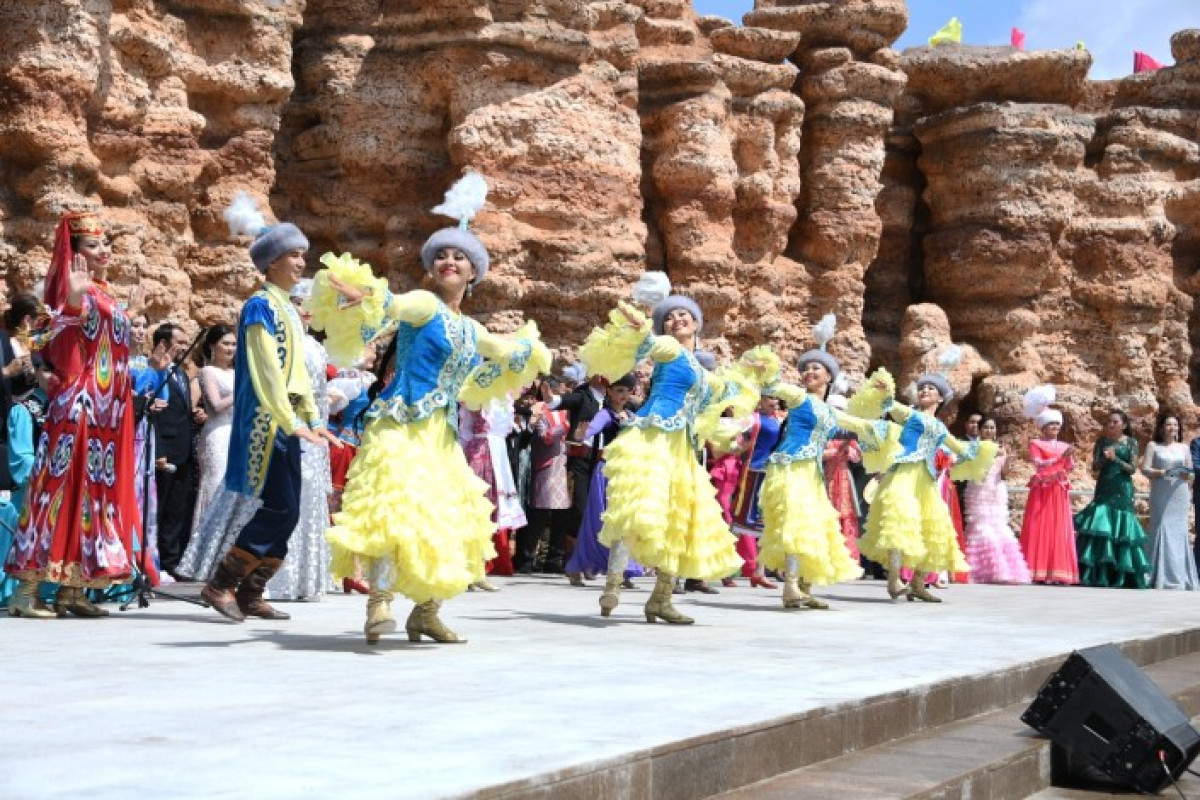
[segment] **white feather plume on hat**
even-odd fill
[[[820,349],[825,350],[828,343],[834,336],[836,332],[836,315],[832,313],[826,313],[813,328],[813,332]]]
[[[224,218],[230,231],[230,238],[234,238],[240,235],[244,235],[254,238],[266,227],[266,222],[255,201],[246,191],[242,190],[237,192],[233,200],[223,213]]]
[[[1023,399],[1024,413],[1027,418],[1035,419],[1056,401],[1056,390],[1054,386],[1046,384],[1033,387],[1026,392]]]
[[[938,354],[937,361],[939,369],[944,376],[955,369],[961,361],[963,353],[962,348],[955,344],[950,344]]]
[[[435,213],[457,219],[461,228],[466,228],[486,203],[489,187],[482,175],[474,171],[469,171],[446,192],[443,202],[431,209]]]

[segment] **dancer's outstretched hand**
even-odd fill
[[[618,305],[616,310],[627,322],[632,328],[641,328],[646,323],[646,317],[644,313],[633,305],[621,301]]]
[[[343,281],[330,272],[327,276],[330,286],[336,290],[343,297],[342,307],[347,308],[355,306],[361,303],[365,297],[372,293],[369,290],[365,291]]]

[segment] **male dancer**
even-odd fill
[[[238,323],[234,386],[234,415],[225,480],[225,489],[259,499],[261,504],[202,591],[202,597],[223,616],[239,622],[250,616],[272,619],[288,619],[290,615],[272,608],[263,598],[266,584],[281,566],[300,513],[301,440],[326,448],[332,438],[318,414],[302,353],[303,328],[288,293],[302,278],[309,241],[294,224],[284,223],[262,230],[250,248],[251,260],[265,276],[265,285],[244,304]]]

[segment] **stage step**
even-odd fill
[[[1050,788],[1050,743],[1023,724],[1019,718],[1031,700],[1031,696],[1014,704],[831,759],[713,796],[722,800],[794,800],[813,797],[825,800],[877,800],[904,798],[915,800],[944,800],[978,798],[1001,800],[1035,797],[1045,800],[1080,800],[1118,795]],[[1141,642],[1137,641],[1123,648],[1134,660],[1147,665],[1143,671],[1193,716],[1200,714],[1200,651],[1156,662]],[[1200,782],[1187,775],[1187,783],[1198,788]]]

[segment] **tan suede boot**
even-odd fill
[[[811,609],[824,610],[829,608],[828,604],[822,601],[817,599],[811,595],[811,584],[801,579],[798,582],[798,589],[805,595],[804,606]]]
[[[367,604],[367,617],[364,627],[367,644],[377,644],[383,634],[394,632],[397,628],[397,623],[391,612],[391,603],[394,597],[391,592],[375,589],[371,589]]]
[[[786,609],[802,608],[806,599],[804,593],[800,591],[798,580],[794,573],[785,573],[782,597],[783,607]]]
[[[942,599],[929,592],[925,585],[925,578],[926,574],[919,571],[914,573],[913,577],[909,583],[909,593],[907,599],[911,602],[918,599],[924,602],[935,603],[941,603]]]
[[[44,606],[39,600],[37,594],[38,583],[36,581],[20,580],[18,584],[16,591],[8,600],[7,608],[10,616],[41,619],[55,618],[57,616],[54,611]]]
[[[83,618],[97,618],[110,616],[108,611],[94,604],[86,597],[85,590],[80,587],[70,587],[64,586],[60,588],[54,604],[55,613],[60,617],[65,617],[69,614]]]
[[[659,571],[654,589],[644,609],[647,622],[652,623],[659,619],[671,624],[685,625],[694,623],[693,619],[682,614],[675,609],[671,603],[674,586],[674,576],[663,572]]]
[[[441,602],[432,600],[415,606],[406,623],[406,631],[410,642],[420,642],[422,636],[426,636],[439,643],[463,643],[467,641],[447,628],[438,617],[438,612]]]

